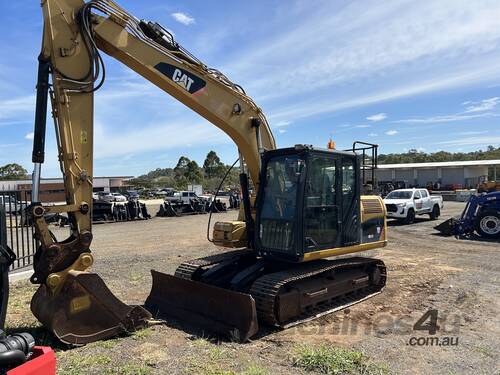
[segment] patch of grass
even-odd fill
[[[141,339],[146,338],[152,335],[153,332],[151,328],[149,327],[147,328],[141,329],[134,332],[133,335],[134,339]]]
[[[242,372],[230,369],[225,368],[220,364],[216,362],[194,362],[186,371],[187,374],[208,375],[268,375],[268,372],[266,370],[255,365],[251,365],[246,369]]]
[[[189,339],[190,341],[190,345],[200,348],[205,348],[211,345],[210,339],[205,337],[198,337],[194,336]]]
[[[82,353],[76,351],[74,352],[63,352],[57,353],[58,362],[60,358],[63,365],[63,367],[58,369],[58,375],[82,375],[92,373],[92,368],[100,372],[103,366],[109,365],[112,361],[112,360],[109,356],[100,354],[92,355],[82,355]]]
[[[196,372],[197,374],[202,375],[236,375],[235,371],[222,369],[212,365],[207,365],[206,367],[202,368],[200,372]]]
[[[144,365],[128,364],[123,366],[122,366],[112,371],[116,371],[109,374],[131,375],[147,375],[151,373],[152,372],[152,368]]]
[[[388,369],[384,366],[373,363],[361,352],[338,347],[332,347],[324,345],[316,346],[303,345],[296,347],[291,359],[294,366],[299,367],[307,371],[316,371],[320,373],[330,375],[345,374],[368,375],[383,375],[388,374]]]
[[[118,344],[119,340],[120,339],[109,339],[105,340],[101,340],[96,342],[90,345],[105,349],[110,349],[114,347]]]
[[[211,360],[213,361],[217,361],[229,356],[229,355],[226,349],[223,348],[218,346],[213,346],[215,347],[210,348],[209,353],[208,353]]]
[[[246,370],[241,373],[241,375],[267,375],[269,374],[268,371],[256,365],[250,365]]]

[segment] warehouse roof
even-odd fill
[[[424,168],[447,167],[454,167],[477,166],[487,166],[500,165],[500,160],[474,160],[470,161],[464,161],[442,162],[413,163],[391,164],[378,164],[378,169],[394,169],[417,168]]]

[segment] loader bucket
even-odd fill
[[[446,236],[450,236],[454,234],[455,226],[457,221],[455,218],[451,218],[434,227],[437,230]]]
[[[146,308],[155,316],[173,317],[181,322],[185,322],[209,332],[221,335],[236,341],[244,342],[257,333],[258,327],[256,308],[254,299],[249,295],[213,286],[203,283],[180,278],[152,270],[152,290],[145,303]]]
[[[145,327],[151,316],[142,306],[128,306],[116,298],[97,274],[87,272],[69,271],[65,281],[58,293],[52,293],[46,285],[42,284],[33,296],[31,303],[31,310],[37,319],[55,334],[58,339],[65,343],[75,345],[82,345],[92,342],[113,337],[123,333],[130,332]]]

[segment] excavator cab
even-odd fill
[[[355,245],[360,243],[361,236],[360,227],[360,192],[358,156],[354,152],[334,151],[317,149],[307,146],[299,146],[271,151],[264,153],[260,189],[257,202],[258,209],[256,220],[256,249],[261,257],[300,263],[304,260],[304,254],[329,249]]]

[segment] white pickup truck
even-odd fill
[[[409,225],[414,222],[416,215],[428,214],[431,220],[436,220],[440,215],[441,210],[443,207],[443,200],[441,196],[431,196],[427,189],[412,189],[400,189],[390,192],[384,199],[387,211],[387,217],[402,220]]]
[[[189,204],[192,199],[198,198],[198,197],[195,192],[191,191],[178,191],[174,192],[173,191],[173,195],[164,197],[164,200],[167,201],[174,203],[174,202],[178,203],[181,202],[185,204]]]

